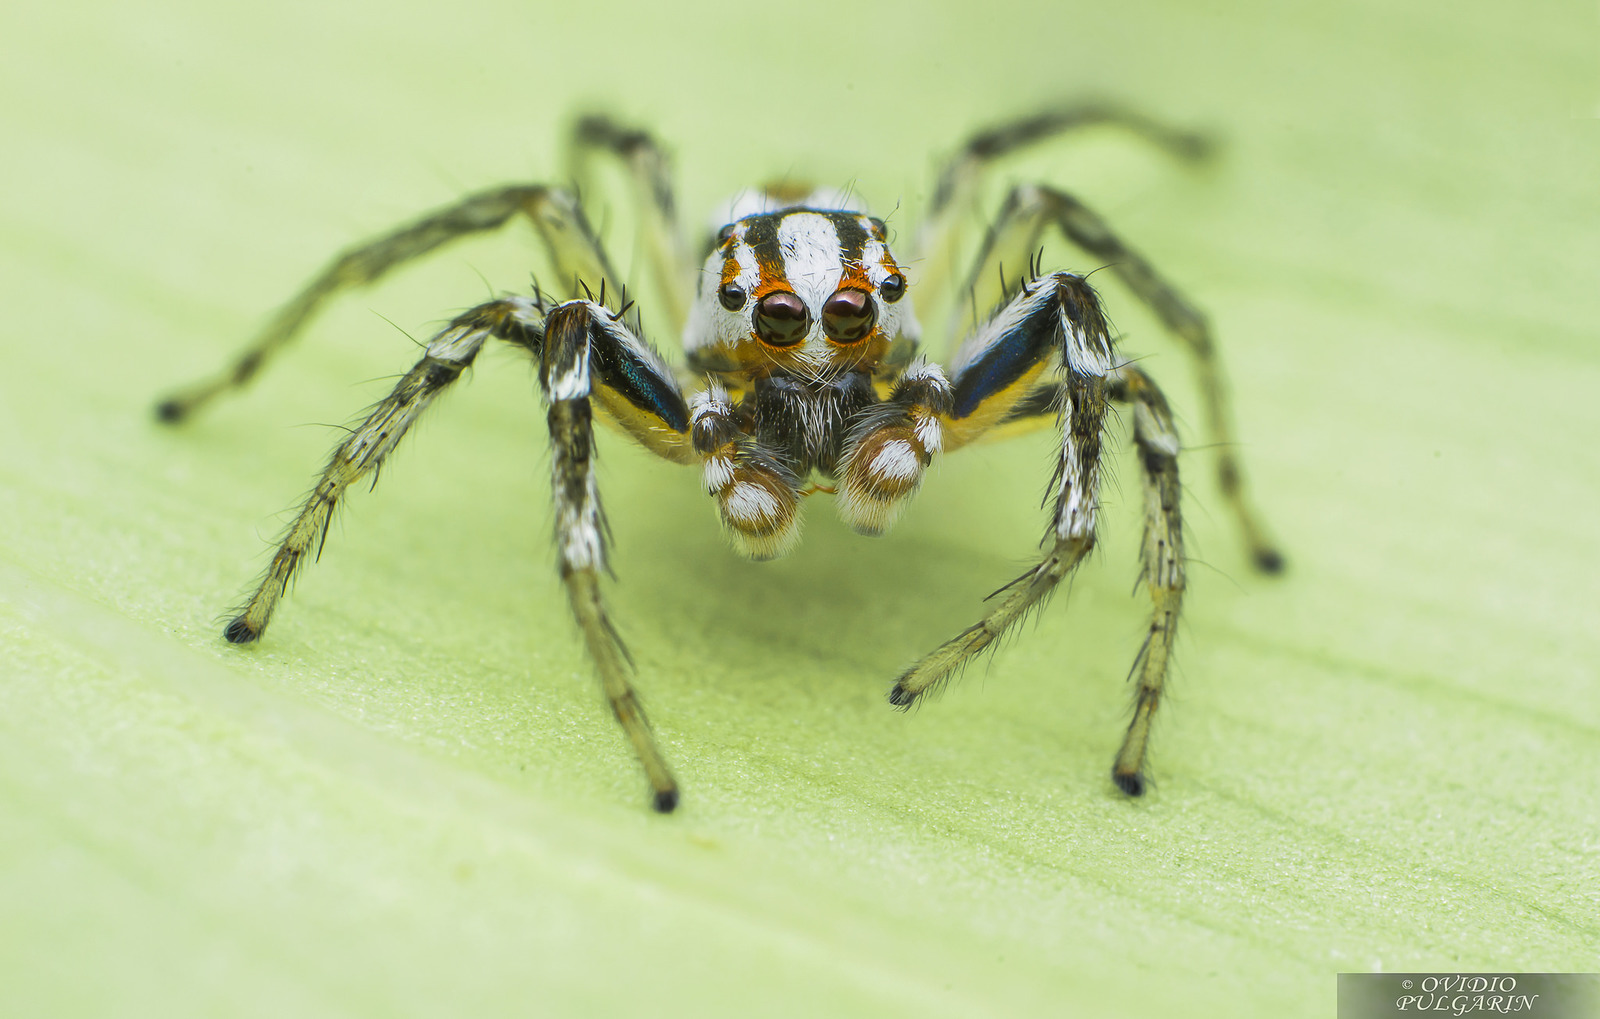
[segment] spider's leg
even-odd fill
[[[1152,598],[1153,610],[1148,632],[1132,671],[1138,683],[1133,717],[1113,767],[1113,780],[1126,794],[1141,795],[1144,785],[1143,767],[1152,719],[1162,697],[1185,588],[1185,573],[1177,457],[1180,446],[1167,401],[1148,375],[1134,365],[1123,365],[1108,380],[1108,396],[1134,405],[1134,440],[1140,456],[1144,496],[1144,528],[1141,546],[1142,578]]]
[[[273,316],[227,370],[175,392],[156,405],[157,416],[165,422],[179,422],[223,391],[244,386],[269,358],[294,339],[321,307],[340,292],[374,282],[394,268],[461,236],[498,229],[520,212],[530,217],[548,246],[567,296],[578,296],[579,281],[598,291],[609,283],[612,292],[620,293],[618,282],[597,236],[587,223],[576,201],[565,192],[535,185],[511,185],[488,190],[441,209],[399,229],[349,249],[339,255]]]
[[[987,615],[905,671],[888,694],[892,704],[904,708],[943,684],[1051,593],[1089,551],[1095,540],[1102,434],[1106,413],[1105,376],[1112,370],[1113,350],[1096,294],[1081,277],[1066,272],[1039,279],[992,318],[964,348],[968,356],[953,368],[952,407],[943,424],[947,449],[963,444],[1000,420],[1031,391],[1042,371],[1057,370],[1064,376],[1057,410],[1062,426],[1061,442],[1052,489],[1054,506],[1046,540],[1049,550],[1040,562],[995,595],[999,601]]]
[[[591,178],[589,159],[595,151],[605,151],[623,163],[627,173],[638,220],[638,235],[657,287],[656,299],[665,310],[675,336],[682,333],[696,285],[698,269],[689,256],[677,212],[669,156],[648,132],[616,123],[603,115],[582,116],[574,126],[569,152],[569,173],[582,190]]]
[[[1060,107],[998,124],[973,134],[940,169],[929,208],[916,238],[917,286],[922,295],[944,295],[956,275],[955,263],[960,254],[986,172],[1000,159],[1044,141],[1088,127],[1107,125],[1122,128],[1180,159],[1192,161],[1203,157],[1210,147],[1203,136],[1170,127],[1133,110],[1110,103],[1088,102]],[[965,291],[951,296],[955,304],[949,316],[952,322],[960,323],[970,295]],[[992,301],[976,301],[975,314],[985,314],[993,305]],[[1025,268],[1025,257],[1013,266],[1019,272]]]
[[[223,634],[232,643],[254,642],[264,630],[287,587],[302,566],[314,545],[319,555],[334,510],[350,485],[376,471],[422,412],[470,365],[489,336],[497,336],[538,350],[543,332],[543,311],[535,301],[525,298],[509,298],[477,306],[455,319],[430,341],[425,355],[369,413],[364,421],[337,447],[314,488],[280,542],[269,567],[242,611],[228,623]]]
[[[1238,457],[1227,392],[1211,330],[1204,316],[1142,257],[1118,238],[1101,218],[1070,195],[1041,185],[1014,188],[990,231],[973,275],[976,287],[998,278],[999,266],[1025,266],[1043,228],[1053,224],[1072,242],[1103,262],[1159,316],[1165,326],[1185,343],[1197,363],[1209,441],[1215,448],[1221,490],[1240,527],[1254,564],[1265,573],[1281,572],[1284,559],[1268,535],[1245,492],[1243,473]]]
[[[689,410],[667,366],[606,309],[592,301],[571,301],[549,311],[540,368],[540,384],[549,403],[548,420],[553,449],[552,472],[558,566],[574,614],[612,710],[647,774],[656,811],[673,811],[680,797],[677,785],[655,741],[627,674],[631,663],[607,613],[600,589],[600,575],[608,570],[607,533],[595,476],[591,399],[599,402],[624,428],[660,452],[682,460],[692,456],[688,442]]]
[[[1138,679],[1134,715],[1113,768],[1113,779],[1124,792],[1138,796],[1144,788],[1143,765],[1151,722],[1163,692],[1185,588],[1185,570],[1177,457],[1180,447],[1170,408],[1155,382],[1137,366],[1124,363],[1108,375],[1106,394],[1110,399],[1134,405],[1134,438],[1140,457],[1144,496],[1144,529],[1141,547],[1142,577],[1153,602],[1152,620],[1131,674]],[[1068,381],[1036,386],[1012,407],[993,430],[1010,435],[1024,427],[1038,427],[1057,416],[1060,407],[1071,404],[1073,384]]]

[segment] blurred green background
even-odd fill
[[[1329,1015],[1340,970],[1593,970],[1600,955],[1600,639],[1596,635],[1600,77],[1593,5],[1191,3],[769,6],[225,4],[10,4],[0,15],[0,336],[0,1012],[10,1015],[916,1014],[921,1015]],[[418,430],[373,495],[359,495],[259,647],[228,648],[218,630],[338,432],[415,357],[407,339],[490,292],[525,287],[534,245],[527,229],[464,244],[338,305],[250,391],[179,431],[150,421],[154,396],[215,367],[334,250],[473,189],[508,180],[559,180],[561,128],[575,110],[602,108],[652,128],[673,148],[690,222],[741,185],[785,175],[853,186],[905,236],[925,203],[936,158],[983,123],[1083,95],[1111,96],[1224,141],[1218,160],[1196,173],[1104,132],[1011,163],[995,183],[1048,178],[1096,205],[1213,317],[1234,388],[1244,458],[1292,569],[1276,581],[1249,571],[1200,448],[1185,456],[1193,580],[1172,697],[1156,733],[1153,794],[1129,803],[1107,781],[1146,608],[1132,585],[1139,496],[1132,461],[1117,461],[1101,552],[1029,630],[935,703],[906,718],[883,703],[897,670],[964,624],[1033,551],[1052,442],[1047,434],[951,456],[891,537],[857,540],[816,504],[797,556],[751,565],[728,552],[696,478],[612,441],[602,455],[620,581],[610,589],[657,731],[687,790],[680,813],[658,818],[594,687],[551,569],[542,413],[525,360],[493,350]],[[1188,361],[1149,316],[1109,280],[1104,290],[1127,349],[1166,382],[1193,445],[1203,443]],[[1085,267],[1053,242],[1046,263]]]

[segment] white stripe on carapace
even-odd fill
[[[753,246],[744,238],[748,231],[748,226],[739,235],[732,246],[729,256],[737,267],[737,272],[730,281],[725,275],[721,281],[736,283],[747,294],[755,292],[761,281],[761,274]]]
[[[871,235],[871,223],[862,217],[861,224],[868,235],[864,244],[861,258],[867,279],[874,289],[880,287],[891,274],[891,270],[884,265],[888,251],[886,245]]]
[[[786,214],[779,222],[776,233],[783,276],[789,287],[809,308],[813,322],[820,325],[823,304],[835,292],[843,276],[842,251],[838,229],[828,216],[810,211]]]

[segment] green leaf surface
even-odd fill
[[[0,281],[6,357],[0,388],[0,1012],[9,1015],[1331,1015],[1336,972],[1376,970],[1596,970],[1600,949],[1600,641],[1594,626],[1599,503],[1600,129],[1594,18],[1561,5],[1002,4],[763,7],[502,4],[222,6],[166,0],[147,4],[13,5],[0,14]],[[1151,795],[1128,802],[1108,782],[1145,609],[1133,582],[1139,496],[1134,464],[1118,454],[1100,551],[1037,621],[935,703],[904,717],[883,702],[897,670],[965,624],[1033,552],[1052,440],[1040,434],[946,458],[893,535],[873,542],[848,535],[819,496],[795,557],[752,565],[729,553],[696,477],[611,440],[601,452],[619,579],[609,590],[659,736],[686,787],[679,814],[650,815],[641,779],[596,690],[552,572],[543,416],[526,360],[499,350],[417,430],[373,494],[356,497],[260,646],[228,647],[219,626],[345,422],[414,360],[409,340],[489,292],[525,288],[535,246],[526,229],[463,245],[339,303],[250,390],[179,430],[151,420],[156,395],[219,366],[273,307],[339,248],[476,188],[507,180],[562,180],[561,126],[575,109],[606,108],[650,126],[672,145],[691,223],[737,187],[783,176],[852,185],[907,239],[927,198],[934,158],[980,124],[1086,94],[1110,95],[1223,140],[1217,159],[1190,171],[1111,133],[1088,134],[1006,165],[996,183],[1050,179],[1096,206],[1212,316],[1223,349],[1251,480],[1291,563],[1280,580],[1251,573],[1213,483],[1187,358],[1118,285],[1103,288],[1126,350],[1164,381],[1184,422],[1192,582],[1173,693],[1157,729]],[[626,236],[624,203],[603,193],[598,217]],[[1095,268],[1052,239],[1046,263]]]

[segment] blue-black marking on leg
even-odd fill
[[[1041,300],[1035,309],[1010,330],[1003,334],[974,361],[961,370],[953,382],[953,418],[963,418],[974,412],[985,400],[1014,383],[1043,358],[1048,356],[1050,347],[1056,344],[1059,331],[1059,308],[1055,300]]]
[[[604,385],[619,393],[632,404],[653,415],[678,432],[687,432],[689,425],[688,407],[671,378],[663,375],[653,363],[594,325],[585,306],[574,303],[554,309],[546,323],[543,357],[543,381],[547,385],[550,377],[561,377],[573,370],[584,344],[588,346],[589,371]]]
[[[603,383],[619,393],[636,406],[656,416],[677,432],[687,432],[689,425],[689,415],[686,403],[671,381],[660,374],[653,365],[619,343],[608,341],[603,332],[595,330],[590,354],[592,368]]]

